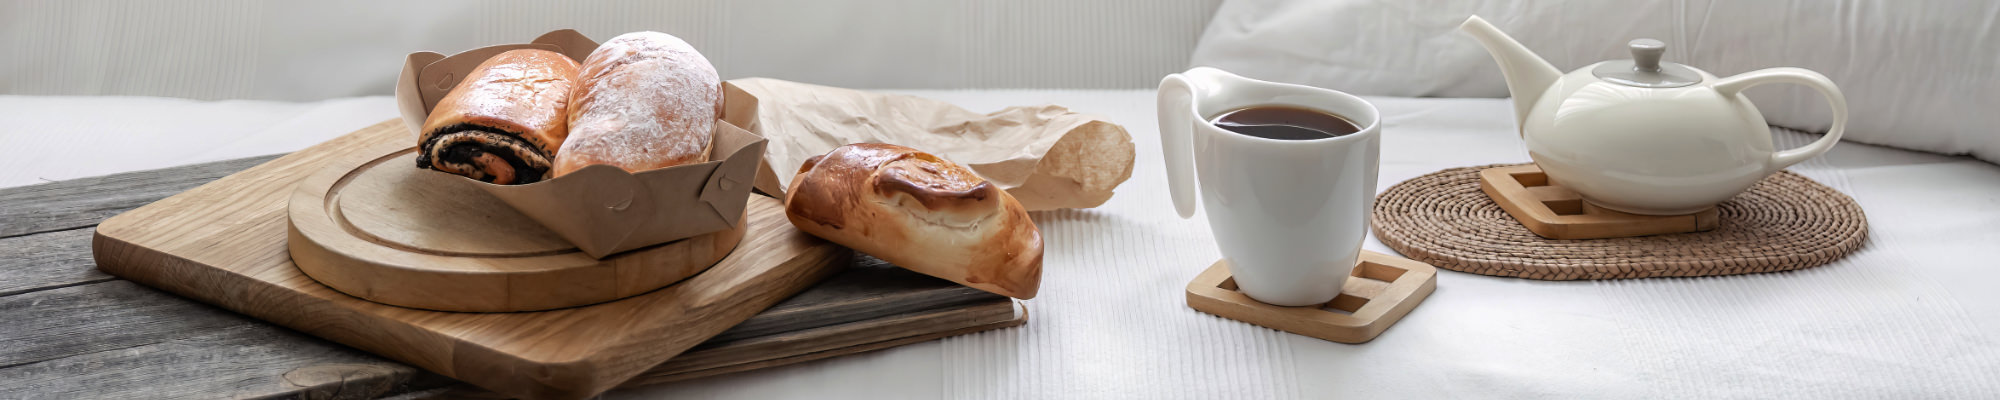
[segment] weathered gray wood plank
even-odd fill
[[[256,323],[246,318],[215,307],[193,302],[123,280],[112,281],[0,297],[0,336],[0,370],[13,366],[90,353],[152,344],[210,333],[215,330]]]
[[[0,398],[150,398],[167,399],[254,398],[367,399],[446,386],[456,383],[424,371],[270,325],[246,324],[210,331],[206,334],[140,346],[115,349],[0,369]]]
[[[127,210],[144,205],[276,158],[281,155],[270,155],[164,169],[143,171],[71,180],[0,190],[0,238],[93,226],[102,220]]]
[[[0,238],[0,297],[29,292],[112,280],[116,278],[97,270],[91,256],[91,238],[94,228],[80,228],[68,230]]]

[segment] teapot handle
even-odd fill
[[[1193,132],[1196,113],[1194,108],[1197,86],[1182,74],[1170,74],[1163,78],[1159,85],[1157,93],[1157,116],[1170,193],[1177,212],[1184,219],[1194,216],[1197,205],[1193,160]]]
[[[1832,148],[1842,136],[1848,119],[1847,105],[1842,94],[1836,85],[1821,74],[1807,69],[1788,67],[1780,67],[1752,71],[1725,78],[1715,84],[1713,88],[1725,96],[1733,98],[1747,88],[1768,83],[1791,83],[1811,87],[1819,91],[1832,107],[1833,123],[1825,135],[1811,144],[1794,149],[1774,153],[1767,164],[1767,171],[1780,170],[1824,153]]]

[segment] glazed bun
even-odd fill
[[[844,146],[808,160],[793,180],[785,200],[787,216],[802,231],[869,254],[911,270],[1002,295],[1024,299],[1035,297],[1039,287],[1043,250],[1040,233],[1019,202],[1009,194],[957,164],[911,148],[885,144],[856,144]]]

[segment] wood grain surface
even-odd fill
[[[450,380],[401,364],[271,325],[246,321],[242,324],[205,330],[203,334],[143,345],[93,352],[0,370],[0,398],[270,398],[357,399],[452,384]]]
[[[123,212],[277,157],[249,158],[0,190],[0,233],[0,256],[0,320],[29,323],[0,327],[0,398],[385,398],[425,398],[451,388],[471,388],[443,376],[230,312],[99,273],[83,238],[92,238],[96,217]],[[719,342],[780,335],[805,343],[818,337],[797,332],[853,332],[826,328],[843,324],[868,324],[894,317],[924,326],[939,326],[934,321],[905,318],[911,314],[953,315],[941,309],[1010,304],[1010,300],[898,268],[862,255],[833,278],[747,321],[700,348],[718,348]],[[1027,317],[1021,314],[1015,320],[922,335],[926,327],[881,335],[877,342],[807,354],[743,354],[764,360],[681,374],[671,380],[791,364],[1020,324]],[[16,212],[15,203],[33,198],[37,212]],[[242,222],[255,218],[205,218],[197,222]],[[624,381],[624,387],[665,381],[656,379]],[[473,388],[487,398],[507,397]],[[853,340],[826,335],[826,340]]]
[[[399,363],[120,280],[0,298],[0,319],[31,322],[27,324],[0,325],[0,398],[154,398],[279,397],[356,399],[412,393],[412,398],[447,397],[508,398]],[[670,360],[619,386],[642,386],[778,366],[888,348],[974,332],[1017,326],[1025,322],[1026,314],[998,323],[951,325],[976,322],[953,316],[965,309],[1013,304],[1010,299],[901,269],[871,257],[859,256],[857,262],[822,284],[789,299],[687,353],[712,360],[696,365]],[[806,347],[788,352],[735,353],[732,359],[717,358],[730,343],[754,343],[757,337],[782,339]],[[828,340],[852,341],[857,330],[837,322],[869,327],[889,319],[905,325],[894,332],[864,331],[859,335],[880,341],[829,350],[809,343]],[[87,251],[70,254],[89,268]]]
[[[339,342],[508,395],[532,398],[581,398],[597,394],[713,336],[836,272],[849,251],[792,229],[775,199],[752,198],[745,222],[750,232],[736,252],[704,273],[664,289],[595,306],[528,313],[443,313],[387,306],[338,293],[304,276],[291,262],[286,248],[284,211],[295,182],[329,162],[381,154],[370,150],[408,140],[401,126],[385,122],[108,219],[99,225],[94,243],[96,262],[106,272]]]
[[[1575,191],[1552,183],[1539,167],[1532,164],[1485,169],[1479,172],[1481,189],[1511,216],[1536,235],[1551,239],[1597,239],[1708,231],[1719,227],[1720,214],[1716,207],[1688,215],[1660,216],[1631,214],[1603,208],[1587,202]]]
[[[989,297],[981,301],[914,313],[889,316],[830,326],[813,328],[738,341],[713,340],[621,384],[620,388],[640,387],[788,365],[879,350],[954,336],[1023,325],[1029,316],[1022,312],[1008,312],[1021,306],[1002,296],[982,293]],[[402,397],[417,399],[495,399],[508,397],[469,385],[459,384],[414,392]]]
[[[406,393],[453,384],[451,380],[411,367],[112,277],[97,269],[89,249],[95,226],[100,220],[279,157],[272,155],[0,189],[0,321],[21,321],[13,324],[0,324],[0,398],[278,398],[359,399]],[[332,376],[340,379],[304,379]]]
[[[923,311],[973,304],[989,304],[1002,302],[1006,297],[910,271],[865,254],[857,253],[840,273],[812,289],[790,298],[712,338],[711,342],[729,341],[780,334]]]
[[[709,268],[729,254],[745,236],[749,224],[595,259],[556,233],[471,184],[462,177],[414,168],[415,149],[398,142],[383,142],[382,146],[355,151],[360,155],[381,155],[336,161],[300,181],[291,195],[287,213],[290,225],[288,247],[298,268],[315,280],[348,295],[390,305],[441,311],[476,312],[536,311],[596,304],[648,292],[680,281]]]
[[[20,365],[36,363],[74,354],[96,352],[158,343],[163,335],[208,331],[242,325],[247,322],[226,312],[199,304],[175,300],[173,296],[140,287],[129,282],[119,281],[98,285],[61,288],[0,298],[0,315],[23,317],[37,314],[41,318],[17,318],[0,325],[0,344],[7,352],[0,355],[0,365]]]
[[[0,194],[0,237],[6,237],[92,226],[111,216],[212,181],[223,176],[270,161],[277,156],[267,156],[225,161],[178,169],[156,170],[87,178],[9,189]]]
[[[632,379],[621,386],[631,387],[672,382],[792,364],[871,351],[976,332],[1024,325],[1028,316],[1015,310],[1020,306],[1009,300],[996,299],[988,302],[909,315],[876,319],[733,342],[706,343],[696,349]]]
[[[1226,260],[1217,261],[1188,284],[1186,301],[1191,308],[1222,317],[1292,333],[1340,343],[1364,343],[1374,339],[1409,313],[1435,290],[1437,274],[1434,266],[1405,258],[1364,250],[1358,263],[1336,297],[1324,305],[1288,307],[1259,302],[1238,291]]]
[[[842,324],[810,330],[729,341],[721,341],[706,343],[661,365],[634,379],[632,384],[650,384],[726,372],[729,367],[799,355],[804,355],[850,348],[878,342],[890,338],[925,335],[955,330],[970,326],[978,326],[1016,321],[1016,306],[1010,302],[989,302],[976,305],[919,312],[872,320]]]
[[[94,268],[94,264],[89,258],[89,238],[95,233],[93,228],[85,227],[58,231],[12,237],[0,238],[0,297],[35,291],[108,281],[114,278]]]
[[[487,398],[506,398],[427,371],[107,275],[97,269],[88,245],[100,216],[117,214],[276,158],[265,156],[4,189],[0,195],[0,231],[17,233],[0,234],[0,321],[22,321],[0,325],[0,398],[313,398],[318,399],[429,398],[441,393],[478,393]],[[800,332],[844,332],[823,327],[892,318],[938,310],[1010,303],[1006,298],[908,271],[862,255],[840,274],[749,319],[697,348],[712,349],[721,343],[765,336],[783,336],[804,341],[817,340]],[[1024,314],[1011,321],[923,335],[918,327],[863,345],[806,354],[746,355],[767,360],[663,376],[659,365],[623,387],[770,367],[910,344],[948,336],[1018,325],[1026,318]],[[34,213],[15,206],[32,198]]]

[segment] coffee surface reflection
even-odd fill
[[[1360,127],[1343,117],[1305,108],[1285,106],[1267,105],[1247,107],[1222,113],[1211,121],[1216,127],[1236,133],[1263,138],[1283,140],[1314,140],[1349,135],[1359,131]]]

